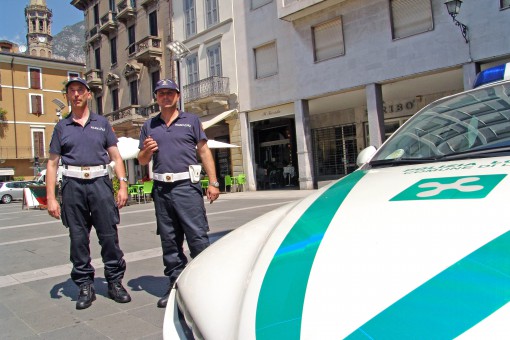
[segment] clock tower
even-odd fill
[[[27,38],[27,44],[28,48],[27,51],[30,55],[51,58],[52,56],[52,40],[53,38],[51,34],[52,12],[47,6],[45,0],[30,0],[30,4],[25,7],[25,15],[28,29]]]

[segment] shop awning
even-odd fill
[[[229,110],[219,114],[213,115],[209,115],[201,117],[200,117],[203,127],[204,130],[225,119],[229,116],[234,113],[237,113],[237,109],[232,109],[234,110]]]
[[[236,145],[209,139],[207,142],[208,147],[211,148],[237,148],[240,146]]]
[[[14,176],[14,169],[12,168],[0,168],[0,176]]]

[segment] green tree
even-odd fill
[[[7,111],[4,109],[0,107],[0,138],[3,138],[5,135],[5,129],[6,131],[8,127],[7,120]]]

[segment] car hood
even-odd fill
[[[177,281],[177,299],[189,322],[205,339],[336,339],[349,337],[422,338],[451,338],[461,335],[475,337],[479,334],[508,334],[510,330],[510,220],[506,214],[510,189],[510,157],[494,158],[359,170],[299,201],[277,209],[237,229],[213,244],[188,265]]]

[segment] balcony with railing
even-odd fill
[[[85,78],[92,92],[101,92],[102,90],[103,84],[103,80],[102,71],[98,69],[91,69],[85,73]]]
[[[140,108],[140,106],[138,105],[131,105],[121,109],[108,113],[104,115],[109,121],[112,125],[120,125],[128,121],[131,122],[137,115]]]
[[[212,76],[190,84],[183,87],[184,102],[192,104],[202,104],[212,102],[223,102],[227,101],[230,94],[229,85],[229,78],[227,77]]]
[[[160,59],[163,53],[163,48],[161,38],[153,36],[147,36],[141,40],[136,43],[136,53],[135,57],[136,61],[145,65],[149,64],[152,62]]]
[[[117,18],[118,20],[124,23],[131,19],[137,18],[136,17],[136,0],[123,0],[117,3],[117,11],[118,9]]]
[[[154,115],[159,112],[159,108],[158,104],[154,102],[148,105],[143,106],[139,105],[130,105],[121,109],[108,113],[104,115],[109,121],[111,125],[115,127],[116,131],[129,130],[133,128],[133,125],[141,125],[148,118]]]
[[[289,21],[293,21],[298,19],[312,14],[325,9],[329,7],[345,1],[346,0],[285,0],[277,2],[277,7],[278,17],[283,20]]]
[[[86,42],[89,44],[91,44],[98,40],[102,39],[101,38],[99,31],[99,25],[94,25],[86,34],[85,39],[86,37]]]
[[[100,21],[100,25],[99,29],[100,33],[107,35],[111,32],[116,31],[118,26],[117,21],[117,14],[116,12],[108,11],[108,13],[107,13],[101,17]]]

